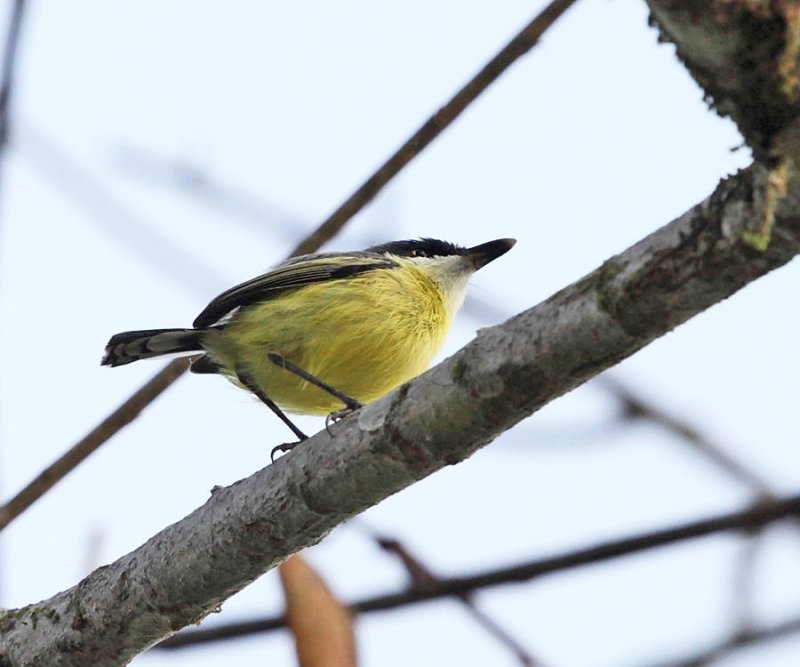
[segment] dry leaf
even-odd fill
[[[299,556],[295,555],[281,565],[279,571],[287,603],[287,623],[294,635],[300,667],[356,667],[356,658],[351,611],[335,598],[322,580]]]

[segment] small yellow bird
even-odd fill
[[[101,364],[116,367],[142,359],[165,355],[202,353],[190,366],[194,373],[219,373],[251,391],[266,404],[303,440],[306,436],[284,415],[283,411],[314,415],[335,414],[343,403],[348,410],[375,399],[427,369],[440,347],[463,300],[470,274],[507,252],[516,241],[502,238],[467,249],[435,238],[389,242],[361,251],[307,255],[288,260],[267,273],[232,288],[216,297],[195,320],[192,328],[143,330],[120,333],[109,339]]]

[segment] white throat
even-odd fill
[[[474,269],[470,262],[460,255],[428,258],[426,257],[414,257],[408,259],[413,263],[439,286],[448,315],[452,318],[460,308],[464,300],[468,283]]]

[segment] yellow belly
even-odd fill
[[[342,392],[364,403],[370,402],[427,369],[449,330],[451,316],[431,281],[411,266],[386,271],[373,271],[348,279],[308,285],[296,291],[239,311],[221,332],[209,332],[203,343],[211,357],[221,365],[226,375],[235,381],[235,367],[243,367],[260,388],[284,410],[303,414],[324,415],[344,407],[341,401],[270,361],[266,355],[276,353]]]

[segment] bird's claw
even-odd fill
[[[331,412],[326,418],[325,425],[326,430],[331,437],[335,437],[331,431],[330,426],[334,424],[364,406],[360,402],[353,400],[353,402],[343,409]]]
[[[277,452],[285,453],[288,452],[304,440],[300,440],[292,443],[283,443],[274,447],[271,451],[270,457],[273,464],[275,461],[275,456]]]

